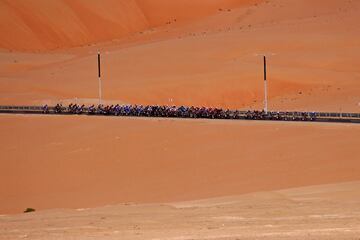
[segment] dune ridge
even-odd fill
[[[123,36],[132,32],[144,29],[148,26],[146,19],[137,5],[134,0],[123,0],[117,1],[113,0],[97,1],[92,0],[88,1],[80,0],[71,1],[65,0],[48,0],[30,1],[12,0],[10,1],[4,0],[0,2],[0,24],[1,32],[7,32],[6,36],[1,37],[0,42],[0,48],[19,50],[43,50],[70,47],[104,41]]]
[[[24,51],[62,49],[79,46],[89,45],[121,38],[136,32],[142,31],[148,28],[163,25],[170,22],[194,20],[214,13],[220,8],[224,8],[237,7],[259,1],[253,0],[247,0],[237,1],[233,0],[185,1],[170,1],[159,0],[155,1],[143,0],[43,0],[34,1],[12,0],[0,0],[0,31],[5,34],[0,37],[0,48],[11,50]]]

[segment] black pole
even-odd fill
[[[101,65],[100,52],[98,52],[98,76],[100,79],[101,75]]]
[[[266,69],[267,71],[266,66],[266,56],[264,56],[264,81],[268,80],[267,79],[267,74]]]

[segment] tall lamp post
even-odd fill
[[[98,83],[99,87],[98,85],[99,89],[99,105],[103,104],[102,103],[102,89],[101,74],[101,58],[99,50],[98,52]]]
[[[264,110],[266,114],[268,111],[268,97],[267,80],[267,69],[266,60],[266,56],[263,57],[264,65]]]

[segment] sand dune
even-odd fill
[[[148,25],[146,18],[133,0],[124,0],[118,1],[110,0],[100,1],[92,0],[88,1],[78,0],[73,1],[61,0],[39,0],[34,2],[18,0],[2,0],[0,3],[0,25],[1,33],[7,33],[0,38],[0,47],[3,48],[17,50],[39,50],[63,48],[95,43],[121,37],[133,32],[145,29]]]
[[[43,50],[64,48],[87,45],[117,39],[126,36],[132,33],[141,31],[151,27],[164,25],[169,22],[191,20],[203,17],[214,13],[221,7],[225,8],[242,6],[254,2],[258,2],[255,0],[247,0],[237,1],[233,0],[179,1],[170,2],[162,0],[153,1],[143,0],[106,0],[102,1],[92,0],[38,0],[34,2],[19,0],[0,0],[0,31],[5,34],[0,37],[0,48],[15,50]]]
[[[272,123],[237,121],[173,120],[78,117],[0,116],[0,130],[2,134],[0,145],[1,156],[0,183],[0,213],[17,213],[30,206],[37,209],[56,208],[84,208],[124,202],[163,202],[189,200],[301,186],[359,180],[360,166],[356,152],[360,136],[360,126],[328,124]]]
[[[263,0],[200,0],[196,1],[188,0],[176,1],[172,1],[170,5],[167,0],[136,0],[139,6],[143,11],[144,15],[145,15],[151,26],[156,26],[163,25],[167,23],[170,24],[187,22],[203,18],[203,17],[211,15],[220,11],[229,11],[234,8],[244,7],[261,2]]]
[[[48,54],[34,54],[34,62],[28,57],[23,61],[20,53],[4,53],[0,55],[1,66],[0,99],[2,103],[39,104],[75,101],[75,97],[93,103],[97,97],[96,52],[100,47],[103,53],[103,91],[105,100],[112,102],[144,104],[176,104],[199,105],[238,108],[261,108],[263,99],[262,70],[261,54],[267,54],[269,63],[270,109],[321,111],[360,111],[358,56],[360,52],[359,41],[359,15],[360,7],[358,1],[340,1],[322,2],[273,0],[274,1],[248,5],[251,1],[241,1],[243,8],[235,8],[230,11],[219,11],[215,14],[207,17],[202,15],[211,13],[215,5],[209,4],[204,13],[198,13],[202,17],[186,23],[198,10],[188,11],[188,18],[184,17],[184,23],[149,29],[117,41],[101,45],[57,51],[50,59]],[[155,7],[154,12],[162,10],[163,1],[150,1]],[[232,7],[234,2],[224,2],[224,6]],[[148,1],[139,1],[138,4],[149,5]],[[144,27],[148,26],[149,22],[144,20]],[[164,9],[164,14],[172,12]],[[64,59],[64,53],[70,58]]]
[[[360,112],[359,58],[360,48],[360,1],[326,0],[294,0],[244,1],[220,0],[188,1],[142,0],[103,0],[40,0],[36,1],[0,0],[0,75],[0,104],[51,104],[62,102],[97,103],[98,90],[96,53],[99,48],[102,54],[104,100],[109,103],[200,105],[228,108],[263,108],[262,54],[268,55],[270,110],[341,111]],[[70,117],[4,116],[0,117],[0,213],[18,213],[28,206],[38,209],[61,208],[83,208],[130,202],[148,203],[189,200],[313,185],[360,180],[360,169],[358,153],[360,134],[358,125],[342,125],[320,124],[207,121],[183,121],[148,119]],[[329,214],[330,205],[321,214]],[[268,211],[281,211],[276,206]],[[322,229],[333,227],[325,224]],[[340,223],[333,228],[341,229]],[[357,211],[355,206],[346,205]]]

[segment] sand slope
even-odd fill
[[[119,1],[113,0],[98,1],[94,0],[87,1],[81,0],[70,1],[66,0],[39,0],[34,2],[18,0],[2,0],[0,3],[0,25],[1,33],[7,33],[0,38],[0,48],[23,50],[37,50],[52,49],[76,46],[99,42],[121,37],[135,31],[139,31],[149,26],[146,19],[137,5],[134,0],[123,0]]]
[[[14,50],[0,52],[0,104],[47,104],[76,102],[97,103],[97,85],[96,52],[100,48],[103,59],[103,92],[106,103],[202,105],[237,108],[261,108],[263,91],[262,70],[262,54],[268,55],[269,67],[270,109],[322,111],[359,111],[360,74],[359,70],[360,38],[360,2],[339,0],[325,1],[296,0],[246,1],[214,1],[183,1],[185,5],[208,3],[184,12],[178,2],[168,8],[167,1],[100,1],[58,1],[37,1],[31,4],[25,1],[0,1],[0,23],[3,34],[0,40],[2,46]],[[66,118],[30,116],[0,116],[0,154],[0,212],[19,212],[30,205],[38,209],[65,207],[74,208],[92,207],[129,201],[148,202],[177,201],[299,186],[359,180],[358,146],[360,137],[358,125],[287,124],[278,123],[135,120],[131,119],[71,117]],[[41,49],[42,53],[22,53],[13,49],[25,50]],[[97,43],[93,46],[68,48],[89,43]],[[243,6],[235,9],[236,2]],[[232,9],[219,12],[219,8]],[[45,51],[59,47],[57,51]],[[120,39],[103,43],[114,38]],[[171,20],[171,24],[161,23]]]
[[[360,125],[334,124],[272,123],[237,121],[175,120],[137,119],[94,117],[82,117],[0,116],[0,123],[0,150],[2,154],[0,174],[0,213],[17,213],[30,206],[38,209],[53,208],[73,208],[92,207],[123,202],[163,202],[189,200],[300,186],[358,180],[360,176],[360,164],[356,153],[360,137]]]
[[[277,191],[254,193],[250,194],[191,202],[168,204],[154,204],[148,205],[124,204],[93,209],[61,210],[52,210],[33,213],[9,216],[0,216],[0,239],[22,239],[27,238],[39,240],[44,239],[107,239],[142,240],[147,239],[170,240],[232,240],[236,239],[251,240],[280,240],[284,239],[309,240],[313,239],[322,240],[340,240],[357,239],[360,233],[360,201],[360,182],[351,182],[342,184],[322,185]]]
[[[240,1],[230,0],[192,1],[173,1],[171,2],[162,0],[158,1],[137,0],[106,0],[102,1],[92,0],[38,0],[34,2],[19,0],[0,0],[0,31],[2,35],[0,38],[0,48],[15,50],[42,50],[64,48],[79,46],[107,41],[127,36],[132,33],[141,31],[147,28],[156,26],[163,25],[170,21],[180,21],[197,19],[214,13],[221,7],[225,8],[242,6],[256,0],[244,0]]]
[[[170,2],[166,0],[136,0],[139,6],[143,11],[144,14],[149,22],[151,26],[157,26],[166,24],[182,23],[197,20],[207,16],[212,15],[220,11],[229,11],[234,8],[244,7],[261,2],[263,0],[200,0],[196,1],[188,0],[174,1]]]
[[[121,103],[154,104],[178,104],[215,106],[237,108],[262,107],[263,95],[262,72],[262,54],[268,54],[269,70],[270,108],[275,110],[280,109],[291,109],[313,111],[353,111],[358,112],[360,108],[359,61],[360,48],[359,44],[360,6],[359,1],[349,1],[335,0],[327,2],[273,0],[274,1],[248,5],[249,1],[239,2],[245,4],[240,8],[233,8],[229,11],[217,11],[215,15],[205,16],[215,9],[210,0],[207,8],[202,8],[205,12],[199,14],[199,18],[186,22],[197,14],[198,8],[186,12],[189,18],[184,17],[184,21],[146,30],[107,44],[59,51],[50,54],[33,54],[33,58],[17,53],[0,53],[0,101],[4,104],[39,104],[74,101],[77,97],[81,102],[96,103],[98,90],[97,86],[96,51],[100,48],[103,53],[103,92],[105,100]],[[151,1],[157,16],[161,17],[161,5],[165,1]],[[146,25],[151,17],[146,13],[143,17]],[[139,1],[138,5],[142,4],[148,6],[151,2]],[[232,6],[232,1],[224,1],[224,5]],[[163,14],[172,12],[164,7]],[[93,17],[86,15],[83,19],[92,19]],[[79,1],[70,1],[73,5]]]

